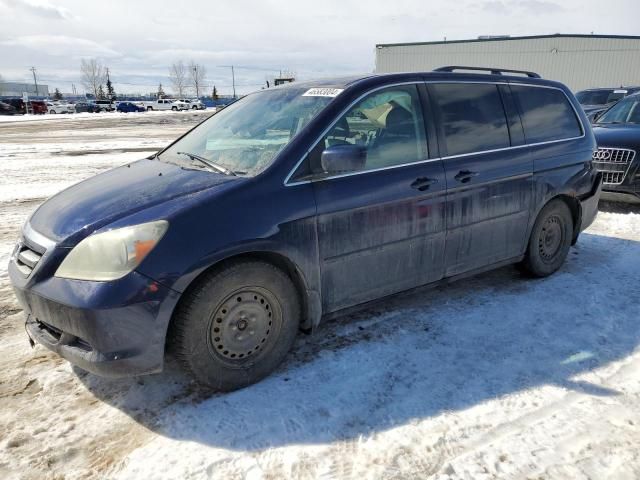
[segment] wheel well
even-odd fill
[[[295,264],[289,259],[283,255],[271,252],[257,252],[243,253],[226,258],[210,266],[199,274],[188,286],[180,296],[185,299],[190,289],[195,288],[201,279],[212,272],[226,267],[234,263],[251,260],[256,261],[262,261],[270,264],[287,274],[292,281],[298,294],[300,301],[302,316],[301,328],[305,330],[310,328],[308,314],[308,300],[306,292],[305,283],[301,274]],[[173,313],[167,329],[167,335],[165,339],[165,349],[169,344],[169,338],[174,320],[175,315],[180,306],[180,300]]]
[[[571,213],[573,222],[573,233],[572,246],[576,242],[580,227],[581,217],[581,206],[579,201],[574,197],[567,195],[559,195],[548,201],[558,199],[564,202],[568,207]]]

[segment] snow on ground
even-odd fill
[[[527,280],[508,267],[447,286],[400,295],[323,326],[312,336],[300,336],[287,362],[275,374],[259,384],[234,393],[208,396],[198,392],[172,361],[163,375],[109,381],[80,371],[41,347],[30,350],[22,326],[22,317],[10,291],[4,266],[23,220],[50,193],[104,169],[151,153],[204,116],[175,114],[140,119],[107,117],[84,120],[82,130],[75,131],[72,119],[0,125],[0,445],[0,478],[106,478],[130,479],[249,478],[386,478],[483,479],[506,478],[555,479],[640,479],[640,283],[640,209],[608,205],[580,240],[562,270],[548,280]],[[135,138],[147,143],[138,151]]]

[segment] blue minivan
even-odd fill
[[[533,276],[544,277],[559,269],[569,250],[596,215],[603,176],[591,165],[596,142],[584,113],[568,87],[527,72],[447,66],[433,72],[374,75],[290,84],[249,94],[203,122],[155,155],[111,170],[70,187],[47,200],[28,218],[10,261],[9,272],[18,299],[25,311],[28,336],[82,368],[106,376],[127,376],[161,371],[166,351],[172,351],[199,382],[217,390],[231,390],[257,382],[282,362],[299,330],[310,331],[325,317],[407,289],[454,279],[513,263]]]

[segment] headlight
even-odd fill
[[[168,222],[163,220],[128,227],[120,228],[89,236],[72,249],[55,273],[56,277],[82,280],[103,281],[111,281],[125,276],[138,266],[145,257],[156,245],[167,230]]]

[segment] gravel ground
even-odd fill
[[[272,376],[257,385],[229,394],[204,397],[171,361],[163,374],[115,381],[84,373],[41,347],[29,348],[23,328],[22,315],[7,280],[6,263],[23,221],[48,195],[105,169],[148,155],[206,117],[210,112],[103,114],[0,122],[0,479],[150,478],[256,478],[617,479],[640,479],[640,283],[640,209],[606,204],[592,227],[583,235],[561,271],[547,280],[527,280],[508,267],[445,287],[404,294],[323,326],[312,336],[301,336],[287,362]]]

